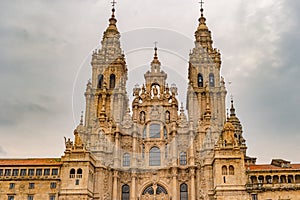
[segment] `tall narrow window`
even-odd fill
[[[11,169],[5,169],[5,176],[11,176]]]
[[[149,165],[152,166],[160,166],[161,162],[161,160],[160,149],[157,147],[153,147],[150,149],[149,156]]]
[[[187,184],[184,183],[180,185],[180,200],[188,200],[188,188]]]
[[[19,169],[13,169],[13,176],[18,176],[19,174]]]
[[[44,174],[45,176],[49,176],[50,174],[50,169],[44,169]]]
[[[116,85],[115,81],[116,83],[116,76],[113,74],[111,74],[110,77],[110,89],[114,89],[115,87],[115,83]]]
[[[234,168],[231,164],[229,167],[229,175],[234,175]]]
[[[75,172],[76,174],[75,169],[72,168],[70,171],[70,178],[75,178]]]
[[[224,164],[224,166],[222,166],[222,175],[227,175],[227,168]]]
[[[0,169],[0,176],[3,176],[3,169]]]
[[[78,170],[77,168],[77,173],[76,178],[82,178],[82,169],[80,167]]]
[[[36,172],[36,176],[41,176],[42,174],[42,169],[37,169]]]
[[[130,154],[129,153],[125,153],[123,156],[123,166],[125,167],[129,167],[130,165]]]
[[[35,187],[35,183],[29,183],[29,187],[27,188],[31,189],[34,189]]]
[[[122,200],[129,200],[130,198],[130,187],[126,184],[127,185],[123,185],[122,188]]]
[[[181,152],[180,155],[180,159],[179,157],[180,161],[180,165],[186,165],[187,163],[187,156],[186,152]]]
[[[149,130],[150,134],[150,138],[160,138],[160,131],[161,127],[160,129],[160,124],[151,124],[150,127],[150,132]]]
[[[26,176],[27,172],[27,169],[21,169],[20,174],[22,176]]]
[[[13,195],[9,195],[8,198],[8,200],[14,200],[14,196]]]
[[[201,73],[199,73],[198,76],[198,87],[203,87],[203,77]]]
[[[34,174],[35,170],[33,169],[29,169],[28,172],[28,176],[34,176]]]
[[[34,200],[34,196],[32,195],[28,195],[27,200]]]
[[[209,75],[209,85],[210,87],[214,87],[215,86],[215,82],[214,75],[215,74],[211,73]]]
[[[257,194],[252,194],[251,197],[252,195],[252,200],[258,200]]]
[[[52,169],[52,176],[57,175],[58,175],[58,169],[54,168],[56,169]]]
[[[103,74],[100,74],[98,77],[98,88],[103,88]]]

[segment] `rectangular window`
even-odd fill
[[[30,176],[34,176],[34,171],[36,170],[32,169],[29,169],[28,172],[29,177]]]
[[[58,175],[58,169],[52,169],[52,173],[53,177],[54,175]]]
[[[252,194],[252,200],[258,200],[258,198],[257,194]]]
[[[29,183],[29,189],[34,189],[35,185],[35,183]]]
[[[5,176],[11,176],[11,169],[5,169]]]
[[[79,185],[79,181],[80,183],[79,179],[76,179],[75,185]]]
[[[49,200],[55,200],[55,195],[50,195],[50,196]]]
[[[10,183],[9,185],[9,189],[14,189],[15,187],[15,183]]]
[[[13,176],[18,176],[19,174],[19,169],[13,169]]]
[[[50,174],[50,169],[44,169],[44,176],[49,176]]]
[[[8,200],[14,200],[14,196],[13,195],[9,195],[8,198]]]
[[[56,182],[51,182],[50,185],[51,190],[52,189],[56,188]]]
[[[25,169],[21,169],[20,174],[20,176],[26,176],[27,170]]]
[[[160,131],[161,127],[160,129],[160,124],[151,124],[150,127],[150,131],[149,129],[150,133],[150,138],[160,138]]]
[[[28,195],[28,196],[27,200],[34,200],[34,196],[32,195]]]
[[[42,174],[42,169],[37,169],[36,172],[36,176],[41,176]]]
[[[3,176],[3,169],[0,169],[0,176]]]

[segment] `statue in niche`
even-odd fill
[[[145,122],[145,112],[143,110],[140,114],[140,122],[143,123]]]
[[[166,114],[165,119],[167,123],[170,121],[170,112],[168,111],[166,111]]]
[[[153,92],[154,96],[157,96],[158,94],[158,90],[156,84],[153,88]]]

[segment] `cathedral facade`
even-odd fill
[[[100,49],[93,51],[91,63],[92,76],[86,87],[85,97],[86,101],[85,115],[74,131],[75,140],[65,139],[65,152],[61,158],[30,159],[0,159],[0,199],[17,200],[21,199],[34,200],[156,200],[280,200],[300,200],[300,164],[292,164],[288,161],[275,159],[269,165],[258,165],[255,158],[248,157],[242,126],[236,114],[232,99],[230,112],[226,113],[226,90],[224,78],[220,75],[221,65],[221,54],[213,45],[212,35],[207,25],[202,8],[198,27],[195,33],[195,46],[189,55],[188,72],[187,99],[185,107],[179,103],[176,85],[168,83],[167,74],[163,71],[159,57],[159,50],[155,45],[153,58],[149,58],[149,70],[144,73],[144,82],[134,87],[132,93],[134,98],[130,104],[126,89],[128,69],[125,56],[120,44],[121,35],[116,25],[115,9],[113,8],[109,24],[103,35]]]

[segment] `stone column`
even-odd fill
[[[172,168],[172,200],[176,200],[178,199],[177,196],[177,168]]]
[[[118,200],[118,171],[114,171],[113,174],[114,172],[113,177],[113,200]]]
[[[190,175],[191,187],[190,185],[191,191],[190,189],[191,193],[191,200],[195,200],[196,199],[195,184],[195,169],[190,169]]]
[[[131,186],[130,199],[132,200],[136,200],[136,175],[134,171],[132,174],[132,178],[131,182],[132,182]]]
[[[114,165],[115,167],[119,167],[119,132],[118,127],[117,127],[115,139],[115,145],[114,160]]]

